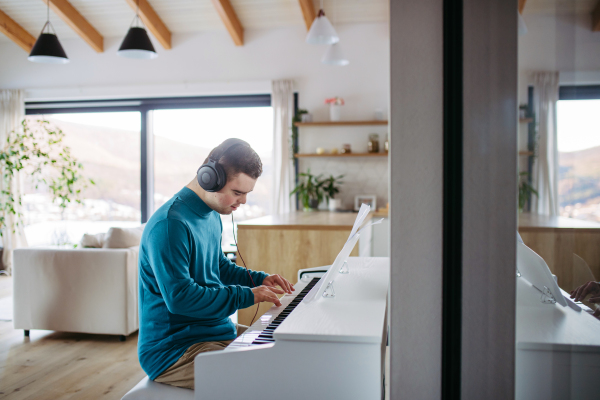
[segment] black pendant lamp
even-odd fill
[[[70,62],[55,33],[51,33],[50,30],[55,31],[49,20],[49,7],[50,1],[48,1],[47,16],[47,20],[29,55],[28,60],[34,62],[43,63],[64,64]],[[46,27],[48,31],[45,33]]]
[[[137,59],[153,59],[158,56],[154,48],[139,16],[139,0],[138,0],[136,14],[127,34],[123,40],[117,54],[123,57]]]

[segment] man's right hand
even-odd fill
[[[592,303],[600,303],[600,284],[593,281],[591,281],[577,288],[570,293],[571,295],[570,297],[576,301],[580,301],[584,300],[587,296],[591,294],[593,296],[588,300]]]
[[[284,291],[275,287],[269,287],[262,285],[251,289],[254,295],[254,304],[261,302],[269,302],[273,303],[278,307],[282,305],[279,299],[276,294],[284,294]]]

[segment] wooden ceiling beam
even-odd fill
[[[146,26],[163,47],[165,49],[172,49],[171,40],[171,33],[167,27],[152,7],[147,0],[131,0],[126,0],[134,11],[138,9],[138,1],[139,1],[139,15]]]
[[[316,17],[316,14],[312,0],[299,0],[299,2],[307,30],[308,31],[312,25],[313,22]]]
[[[600,30],[600,1],[598,1],[592,13],[592,31],[596,32]]]
[[[29,54],[36,40],[34,37],[6,14],[0,10],[0,31],[4,34]]]
[[[82,38],[87,43],[97,52],[101,54],[104,50],[103,43],[103,37],[67,0],[41,0],[46,4],[50,3],[50,8]]]
[[[519,0],[518,3],[518,10],[520,14],[522,14],[527,0]]]
[[[236,46],[243,46],[244,38],[244,30],[229,0],[212,0],[213,4],[226,27]]]

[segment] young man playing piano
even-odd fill
[[[140,326],[138,344],[138,353],[141,366],[152,380],[170,385],[194,389],[194,357],[201,352],[222,350],[248,327],[233,324],[229,317],[236,311],[260,302],[270,302],[281,305],[276,294],[292,293],[294,287],[282,276],[253,271],[237,266],[224,256],[221,246],[222,224],[219,214],[228,215],[245,203],[247,194],[252,191],[262,171],[262,163],[255,151],[245,142],[238,139],[227,139],[212,151],[197,173],[197,177],[154,213],[144,229],[139,252],[139,282]]]

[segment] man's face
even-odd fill
[[[241,173],[228,181],[224,188],[217,192],[207,192],[209,206],[220,214],[229,215],[241,205],[246,203],[246,195],[253,190],[256,180],[243,173]]]

